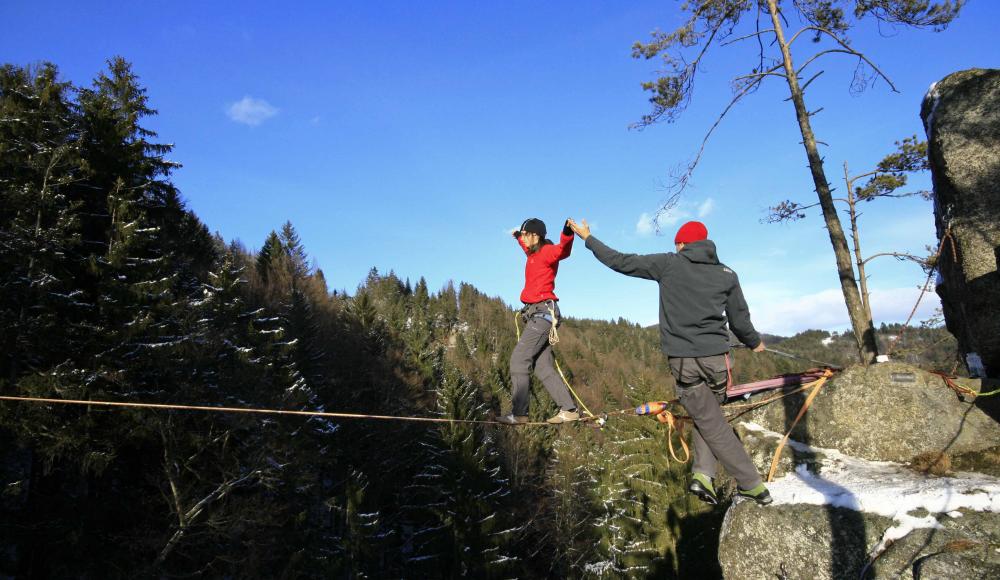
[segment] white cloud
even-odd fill
[[[699,205],[697,212],[698,218],[704,218],[711,214],[715,207],[715,203],[713,198],[708,198]]]
[[[658,217],[658,222],[662,225],[672,226],[677,224],[682,219],[686,219],[692,215],[687,209],[677,206]]]
[[[250,96],[245,96],[244,98],[230,105],[226,111],[228,117],[233,121],[251,126],[255,126],[259,125],[264,121],[278,114],[278,109],[263,99],[256,99]]]
[[[876,324],[883,322],[905,322],[913,308],[920,294],[920,288],[912,287],[872,290],[871,297],[873,316]],[[923,296],[911,323],[916,324],[928,318],[934,314],[935,310],[941,307],[940,300],[932,287]]]
[[[844,330],[849,328],[849,319],[841,290],[835,287],[796,297],[780,292],[770,292],[762,299],[758,292],[747,289],[748,300],[753,324],[759,331],[785,336],[790,336],[807,329]],[[918,298],[921,289],[912,287],[872,290],[871,297],[873,316],[876,325],[882,323],[905,322]],[[938,296],[932,290],[924,295],[911,324],[917,324],[922,320],[929,318],[940,305]]]
[[[644,212],[640,216],[636,225],[636,233],[641,236],[648,236],[654,234],[655,228],[653,217]]]
[[[636,229],[637,233],[641,235],[649,235],[655,231],[657,225],[661,227],[676,225],[683,220],[687,220],[696,217],[701,220],[713,212],[715,208],[715,202],[713,198],[707,198],[702,201],[681,201],[667,211],[662,213],[657,212],[651,216],[643,212]],[[648,228],[644,223],[648,222]]]

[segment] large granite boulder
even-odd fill
[[[847,368],[825,384],[792,434],[779,457],[775,479],[768,484],[775,503],[765,507],[739,497],[729,506],[720,532],[719,563],[726,579],[989,578],[1000,578],[1000,429],[990,417],[946,386],[940,377],[899,362]],[[807,395],[801,392],[739,416],[732,422],[759,470],[766,474],[780,442]],[[777,395],[773,392],[755,396],[750,403]],[[729,495],[733,484],[722,479],[724,494]],[[742,411],[736,404],[728,406],[727,414]],[[966,380],[963,386],[974,388],[976,382]]]
[[[881,545],[883,535],[898,525],[891,518],[846,508],[801,504],[791,504],[762,508],[748,501],[741,501],[730,508],[725,518],[720,539],[719,559],[725,579],[743,580],[766,579],[857,580],[862,570],[869,567],[864,578],[963,579],[1000,578],[1000,556],[995,547],[1000,540],[1000,514],[959,510],[951,516],[944,514],[933,516],[939,527],[919,528],[894,541],[873,561],[870,552]]]
[[[736,500],[727,511],[720,534],[719,561],[725,578],[737,579],[942,578],[1000,578],[1000,478],[978,473],[953,473],[944,477],[917,472],[899,463],[870,461],[791,440],[789,446],[811,458],[768,484],[775,503],[764,508],[749,500]],[[756,425],[748,426],[755,439],[773,445],[783,435]]]
[[[806,445],[836,449],[859,458],[907,463],[920,456],[933,455],[957,456],[986,450],[1000,446],[1000,426],[971,401],[964,401],[946,385],[941,377],[902,363],[890,362],[866,366],[851,367],[831,378],[822,388],[806,414],[791,433],[791,438]],[[776,433],[785,433],[798,413],[807,395],[802,392],[740,416],[733,423],[759,469],[766,474],[777,441],[763,439],[746,424],[754,424]],[[784,451],[779,473],[787,472],[793,464],[809,460],[808,452],[790,447]],[[751,402],[774,396],[774,392],[756,395]],[[739,408],[731,406],[733,413]]]
[[[951,74],[932,86],[922,104],[921,114],[926,131],[935,198],[934,206],[938,238],[943,239],[949,233],[955,244],[946,241],[939,264],[938,294],[941,298],[947,327],[957,338],[960,350],[965,354],[970,372],[982,372],[989,377],[1000,377],[1000,284],[997,266],[1000,249],[1000,69],[972,69]]]

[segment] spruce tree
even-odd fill
[[[423,467],[408,490],[411,495],[411,515],[420,526],[412,535],[414,553],[409,559],[414,570],[422,570],[443,577],[500,577],[513,569],[517,559],[508,552],[508,546],[516,529],[507,523],[508,519],[501,509],[505,498],[510,492],[506,480],[502,477],[492,438],[478,426],[460,423],[449,423],[433,431],[425,444],[427,456]],[[439,388],[437,392],[438,416],[451,419],[482,419],[485,415],[485,407],[480,400],[475,385],[449,367],[439,358]]]
[[[34,69],[5,65],[0,68],[0,225],[0,284],[4,297],[0,318],[0,385],[15,383],[23,372],[42,370],[62,355],[62,343],[66,330],[60,319],[74,311],[87,308],[76,291],[73,272],[67,267],[66,256],[75,252],[79,243],[79,221],[75,212],[77,203],[69,194],[70,186],[80,178],[83,170],[79,152],[79,120],[70,84],[59,80],[56,66],[44,64]]]

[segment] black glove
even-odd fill
[[[519,239],[521,236],[521,231],[519,230],[515,230],[512,232],[512,236],[516,239]]]
[[[567,219],[564,225],[564,227],[562,231],[563,235],[567,236],[571,236],[573,235],[573,231],[570,226],[569,224],[569,220]]]

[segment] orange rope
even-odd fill
[[[687,463],[690,459],[690,450],[684,438],[681,428],[682,423],[685,418],[679,418],[669,411],[664,411],[656,415],[658,421],[667,425],[668,429],[667,437],[669,453],[673,459],[679,463]],[[673,432],[676,430],[686,458],[682,461],[676,454],[673,443]]]
[[[954,377],[939,371],[927,371],[942,378],[946,385],[948,387],[960,396],[979,397],[991,396],[1000,393],[1000,390],[996,390],[987,392],[979,392],[975,391],[970,388],[959,385],[953,381]]]
[[[928,273],[927,279],[910,314],[901,329],[898,337],[889,347],[887,355],[891,355],[897,344],[901,344],[906,330],[915,314],[924,295],[927,292],[935,271],[938,270],[938,266],[946,242],[950,242],[951,250],[953,261],[957,263],[957,252],[955,248],[954,240],[951,235],[950,225],[942,237],[938,250],[934,256],[935,260],[935,264]]]

